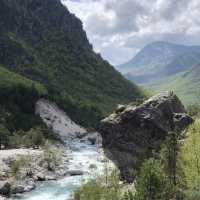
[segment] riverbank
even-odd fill
[[[78,188],[86,181],[90,178],[98,175],[103,174],[105,167],[113,166],[104,156],[103,151],[97,144],[93,145],[88,142],[78,139],[76,139],[71,142],[70,149],[70,154],[68,154],[68,158],[67,173],[62,177],[56,180],[52,180],[40,182],[38,182],[37,187],[33,190],[29,192],[24,193],[19,196],[11,198],[13,200],[21,199],[22,200],[36,200],[40,199],[45,200],[70,200],[72,195],[74,191]]]
[[[63,147],[62,150],[57,148],[56,156],[58,157],[53,158],[53,153],[52,149],[48,150],[42,149],[35,150],[31,149],[21,149],[1,150],[0,153],[0,193],[2,196],[9,197],[15,195],[19,196],[19,194],[33,190],[36,186],[37,182],[40,181],[55,180],[66,175],[68,168],[67,169],[68,163],[67,150],[63,151]],[[56,160],[50,160],[50,156],[51,157]],[[50,147],[55,149],[56,151],[55,147]]]
[[[91,177],[101,174],[108,164],[102,149],[102,141],[100,136],[97,132],[92,133],[88,133],[87,130],[73,122],[57,105],[44,99],[40,99],[36,105],[36,112],[41,118],[48,128],[52,130],[54,134],[58,136],[63,142],[52,145],[53,150],[54,148],[53,155],[49,155],[49,150],[45,152],[45,148],[36,150],[32,149],[24,149],[2,150],[2,163],[4,163],[4,167],[3,171],[4,175],[0,175],[0,182],[0,191],[5,189],[4,194],[8,192],[12,194],[10,199],[36,200],[40,199],[45,200],[65,200],[70,198],[74,190],[78,188],[84,181]],[[11,163],[16,163],[22,163],[22,168],[20,171],[20,177],[13,178],[13,174],[12,172],[13,168]],[[48,154],[53,162],[58,159],[56,157],[60,157],[53,168],[49,162]]]

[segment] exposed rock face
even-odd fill
[[[44,99],[39,99],[36,104],[36,108],[35,113],[39,115],[47,126],[53,130],[53,132],[63,139],[67,139],[68,140],[78,136],[79,135],[84,135],[87,131],[82,127],[78,125],[69,118],[64,111],[63,111],[55,104],[49,101]]]
[[[180,129],[182,130],[192,123],[193,119],[186,114],[184,107],[176,95],[171,92],[166,92],[159,95],[153,97],[146,101],[142,104],[138,106],[129,105],[124,107],[120,106],[120,107],[116,112],[112,114],[101,122],[100,131],[103,138],[103,146],[107,153],[108,157],[116,163],[120,170],[123,178],[129,182],[133,181],[134,177],[133,169],[137,169],[140,165],[142,161],[150,156],[153,150],[157,151],[162,143],[170,132],[176,129]]]

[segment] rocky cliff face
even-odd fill
[[[127,106],[119,106],[117,110],[112,114],[101,122],[100,131],[102,135],[103,139],[103,145],[107,153],[108,157],[116,163],[120,170],[123,178],[129,182],[133,181],[134,177],[133,169],[137,169],[140,165],[143,160],[151,155],[153,150],[157,151],[162,143],[170,132],[176,129],[180,129],[182,130],[188,126],[193,120],[186,113],[184,107],[176,95],[171,92],[167,92],[153,97],[146,101],[142,104],[138,106],[129,105]]]

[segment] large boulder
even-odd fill
[[[171,132],[178,129],[181,130],[185,129],[187,126],[193,122],[192,118],[186,114],[186,111],[180,100],[178,98],[173,92],[165,92],[151,98],[138,106],[131,105],[124,106],[120,105],[116,111],[108,117],[102,120],[99,131],[101,133],[103,140],[103,146],[106,153],[109,158],[114,161],[119,168],[121,172],[122,178],[131,183],[134,180],[135,172],[140,166],[143,160],[151,156],[153,151],[158,151],[161,145],[166,138],[167,135]]]
[[[10,194],[11,188],[11,184],[9,182],[5,181],[0,181],[0,195],[7,196],[11,195]]]

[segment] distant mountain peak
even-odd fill
[[[148,83],[164,77],[173,74],[183,71],[188,68],[199,62],[200,58],[200,46],[187,46],[168,42],[162,41],[157,41],[147,45],[133,58],[128,62],[119,66],[118,70],[125,74],[127,78],[136,82],[137,83],[148,84]]]

